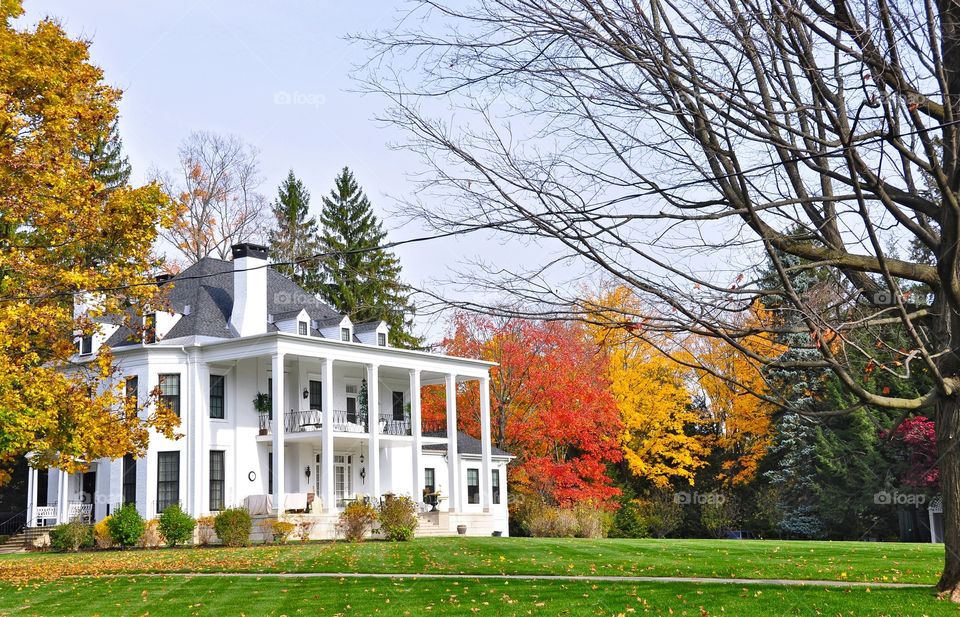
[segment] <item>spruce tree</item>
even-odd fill
[[[322,227],[320,241],[321,249],[326,255],[320,260],[324,283],[321,293],[327,301],[339,311],[349,316],[354,323],[360,323],[383,320],[389,323],[391,344],[404,347],[413,347],[420,343],[410,333],[411,323],[407,315],[412,312],[409,289],[400,279],[401,269],[398,258],[391,252],[378,247],[385,242],[386,234],[369,201],[349,169],[345,167],[335,180],[335,186],[328,197],[324,198],[320,220]]]
[[[319,262],[311,258],[319,252],[318,226],[315,218],[309,214],[310,194],[291,169],[278,190],[278,196],[272,207],[275,227],[269,232],[271,252],[275,262],[279,262],[274,266],[277,271],[289,277],[307,291],[316,292],[320,290]]]
[[[108,194],[118,188],[127,184],[131,173],[131,168],[128,158],[122,152],[122,141],[119,134],[117,122],[115,119],[110,125],[106,126],[87,151],[77,152],[76,156],[83,162],[91,167],[93,177],[104,184],[104,193]]]

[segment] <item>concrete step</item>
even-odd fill
[[[17,553],[26,550],[26,541],[27,533],[21,532],[10,537],[6,542],[0,545],[0,554],[4,554]]]

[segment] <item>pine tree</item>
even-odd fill
[[[94,141],[89,151],[82,151],[77,153],[78,158],[85,164],[91,166],[93,178],[104,184],[104,193],[108,194],[118,188],[127,184],[131,173],[131,168],[128,158],[122,151],[122,141],[119,134],[117,122],[115,119]]]
[[[386,321],[390,327],[391,344],[403,347],[417,346],[420,342],[410,334],[411,321],[407,315],[412,312],[409,289],[400,279],[401,268],[398,259],[392,252],[379,248],[385,241],[386,235],[368,200],[349,169],[345,167],[335,180],[335,187],[324,200],[320,219],[322,230],[320,239],[321,251],[329,255],[320,260],[324,282],[321,293],[327,301],[339,311],[349,316],[355,324],[381,320]]]
[[[275,228],[269,232],[271,251],[275,262],[287,262],[276,264],[276,270],[292,279],[307,291],[315,292],[320,290],[319,262],[310,258],[320,252],[317,223],[315,218],[309,215],[310,194],[299,179],[295,177],[294,173],[291,169],[287,176],[278,189],[278,197],[272,206]]]

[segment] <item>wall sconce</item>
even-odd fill
[[[305,469],[305,474],[308,482],[309,482],[311,475],[312,471],[310,466],[308,464]]]
[[[303,399],[308,399],[309,397],[309,390],[306,388],[304,388],[302,395],[303,395]]]
[[[365,482],[365,478],[366,474],[365,468],[361,468],[360,473],[361,480]]]

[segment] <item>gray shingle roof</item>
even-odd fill
[[[355,333],[363,333],[375,331],[380,325],[383,321],[374,321],[358,324],[354,324],[353,328]]]
[[[228,339],[237,337],[228,325],[233,306],[233,262],[207,257],[174,276],[166,285],[170,285],[168,297],[172,310],[183,316],[166,335],[165,339],[193,336],[208,336]],[[301,288],[288,278],[268,267],[267,272],[267,314],[279,315],[290,313],[297,314],[302,309],[306,310],[311,319],[323,321],[341,318],[336,311]],[[112,346],[132,345],[130,329],[124,327],[119,329],[107,343]],[[183,315],[187,305],[191,307],[189,315]]]
[[[459,454],[482,455],[482,446],[481,441],[461,431],[457,431],[457,446]],[[447,452],[447,444],[430,444],[424,445],[422,449],[429,452]],[[492,445],[491,450],[492,456],[509,457],[514,455]],[[424,436],[437,437],[445,437],[447,433],[439,433],[431,432],[429,433],[424,433]]]

